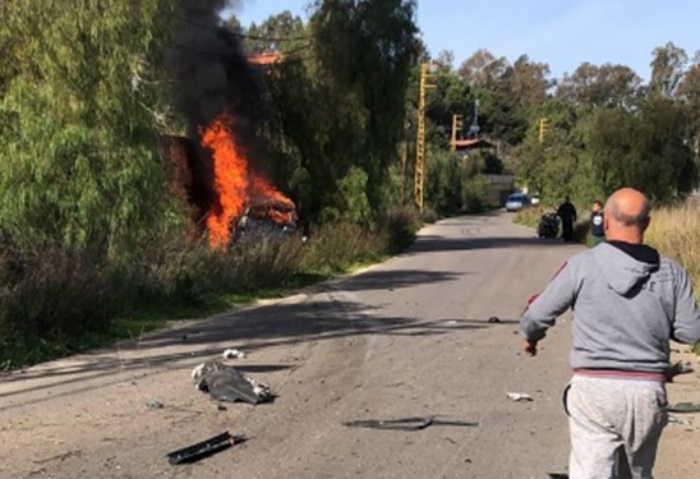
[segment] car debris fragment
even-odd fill
[[[668,406],[668,411],[676,413],[695,413],[700,412],[700,404],[696,403],[686,402],[682,402],[674,404]]]
[[[243,374],[235,368],[216,361],[211,361],[200,364],[192,370],[192,378],[197,389],[210,394],[213,399],[220,401],[234,402],[241,401],[254,405],[275,399],[268,385],[248,377]]]
[[[507,397],[513,401],[517,402],[526,401],[532,401],[534,400],[529,394],[516,392],[507,392]]]
[[[676,416],[672,415],[668,415],[668,422],[671,424],[685,425],[688,426],[692,425],[692,422],[686,419],[680,418]]]
[[[150,410],[154,410],[161,409],[165,406],[164,405],[161,401],[156,400],[152,400],[147,403],[147,405]]]
[[[688,374],[694,372],[695,370],[691,362],[689,361],[686,362],[678,361],[670,366],[666,373],[666,378],[667,382],[673,382],[674,377],[683,374]]]
[[[169,464],[174,465],[185,463],[192,463],[218,452],[225,450],[236,444],[239,444],[245,441],[245,437],[241,436],[232,436],[228,431],[193,445],[168,453],[167,456]]]
[[[237,349],[226,349],[223,353],[222,355],[224,359],[240,359],[245,357],[246,355],[245,353]]]
[[[492,316],[488,318],[487,322],[492,324],[496,324],[501,323],[501,321],[499,317],[495,316]]]
[[[439,426],[456,426],[479,427],[479,421],[440,419],[434,416],[426,416],[424,417],[413,417],[394,419],[378,419],[360,420],[344,422],[343,425],[349,427],[372,428],[376,429],[397,430],[422,430],[432,425]]]

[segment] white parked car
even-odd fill
[[[526,194],[522,193],[513,193],[507,197],[505,204],[506,211],[511,212],[516,212],[531,205],[531,201],[530,197]]]

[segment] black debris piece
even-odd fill
[[[700,404],[696,403],[686,402],[682,402],[673,404],[668,407],[668,411],[675,413],[695,413],[700,412]]]
[[[422,430],[432,425],[441,426],[460,426],[479,427],[479,421],[454,420],[440,419],[429,416],[427,417],[416,417],[382,420],[375,419],[351,421],[343,423],[343,426],[392,430]]]
[[[229,448],[234,445],[245,441],[244,436],[232,436],[228,431],[201,442],[172,452],[167,454],[169,464],[174,465],[195,462],[211,455]]]

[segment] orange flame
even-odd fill
[[[277,190],[263,177],[253,173],[252,177],[252,181],[250,186],[251,190],[251,197],[258,199],[265,199],[265,200],[277,203],[290,209],[294,209],[294,203],[282,193]]]
[[[211,150],[214,163],[214,189],[218,196],[219,206],[210,211],[206,219],[207,227],[209,231],[209,242],[212,247],[221,248],[229,244],[231,237],[231,224],[234,219],[240,217],[245,207],[248,185],[248,167],[246,159],[243,153],[237,146],[231,131],[231,118],[225,113],[215,119],[202,133],[202,144]]]
[[[268,181],[250,168],[245,153],[236,143],[235,138],[231,130],[232,120],[228,114],[224,113],[212,121],[210,125],[201,132],[202,144],[212,152],[214,171],[214,190],[218,197],[218,204],[207,214],[206,223],[209,234],[209,240],[211,248],[225,248],[230,242],[233,222],[241,217],[246,207],[252,203],[273,204],[267,207],[267,218],[277,223],[289,223],[296,219],[294,203],[271,185]],[[284,212],[279,210],[280,206],[289,211]]]

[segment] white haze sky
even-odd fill
[[[584,60],[598,65],[607,62],[627,64],[642,77],[648,80],[652,49],[671,41],[683,48],[691,55],[700,48],[700,37],[697,33],[700,20],[700,0],[492,0],[488,1],[418,0],[417,20],[422,36],[433,56],[445,49],[454,51],[456,68],[478,48],[486,48],[497,56],[505,56],[511,61],[525,52],[532,60],[548,63],[554,77],[573,70]],[[244,0],[234,11],[243,25],[263,22],[268,16],[287,10],[306,19],[307,0]]]

